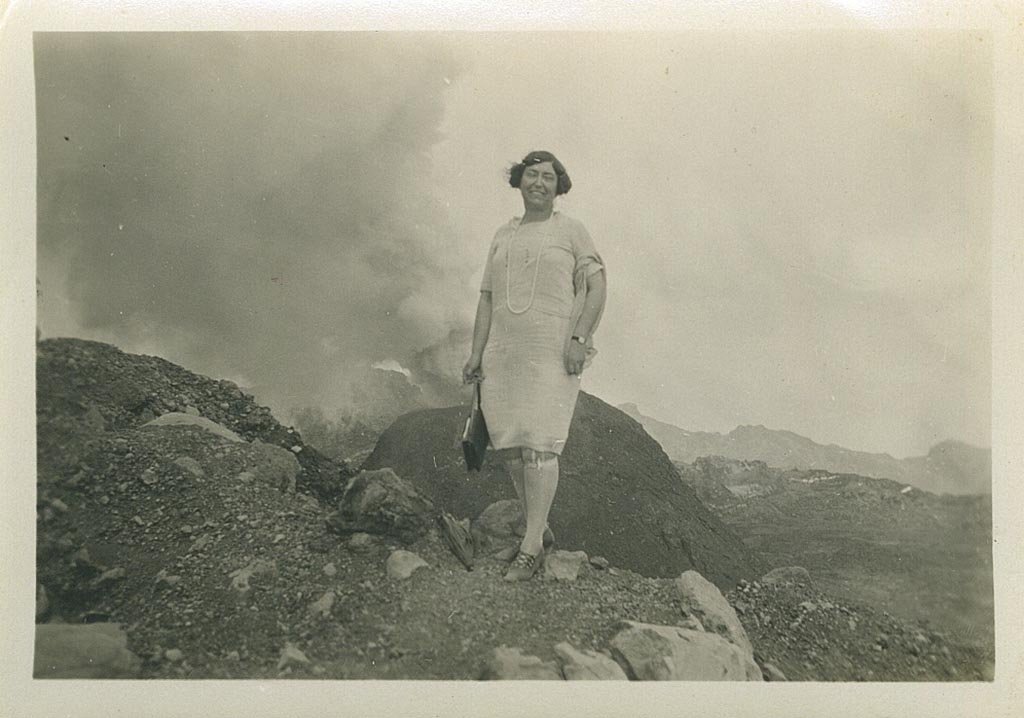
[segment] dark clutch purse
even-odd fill
[[[476,383],[476,389],[474,406],[467,420],[462,434],[461,441],[467,469],[471,471],[479,471],[483,464],[485,455],[490,439],[484,416],[481,407],[481,395],[480,384]]]

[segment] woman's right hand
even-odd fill
[[[481,382],[484,378],[481,366],[482,362],[482,358],[478,356],[472,355],[466,363],[463,369],[463,380],[465,384],[476,383]]]

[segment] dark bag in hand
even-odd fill
[[[476,383],[475,404],[466,422],[461,441],[467,469],[471,471],[479,471],[483,464],[486,451],[489,441],[489,435],[484,417],[481,408],[481,395],[480,384]]]

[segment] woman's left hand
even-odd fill
[[[573,339],[570,343],[565,355],[565,367],[568,374],[573,375],[579,375],[582,373],[584,362],[586,358],[586,347]]]

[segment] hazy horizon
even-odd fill
[[[596,340],[599,352],[582,388],[612,404],[635,403],[643,414],[688,430],[725,433],[742,424],[787,430],[821,443],[901,457],[918,456],[943,439],[990,447],[990,352],[991,58],[985,39],[972,32],[860,32],[845,30],[753,34],[693,32],[667,34],[123,33],[36,34],[39,324],[43,336],[79,336],[161,356],[200,373],[248,385],[280,415],[290,407],[318,405],[330,412],[347,399],[351,378],[384,361],[458,375],[475,305],[483,255],[495,228],[522,209],[517,193],[504,185],[503,170],[531,149],[551,149],[565,162],[575,186],[558,207],[584,222],[608,265],[609,303]]]

